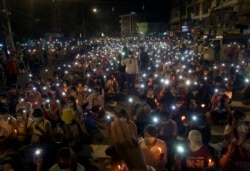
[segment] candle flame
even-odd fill
[[[181,116],[181,120],[183,121],[187,118],[185,116]]]
[[[158,149],[161,154],[162,152],[162,151],[160,147]]]

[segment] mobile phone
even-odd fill
[[[40,156],[42,152],[42,150],[40,149],[36,149],[34,153],[35,156]]]

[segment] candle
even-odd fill
[[[118,167],[117,165],[119,171],[121,171],[121,167],[118,163]]]
[[[183,121],[187,118],[185,116],[181,116],[181,120]]]
[[[214,165],[214,164],[211,158],[209,158],[208,161],[208,165],[209,167],[213,167]]]
[[[162,149],[159,147],[158,149],[161,155],[162,152]]]

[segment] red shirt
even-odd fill
[[[207,146],[203,146],[198,150],[194,152],[190,151],[189,151],[185,157],[182,163],[182,170],[189,171],[201,171],[206,167],[208,166],[208,160],[211,159],[211,155],[210,151]]]

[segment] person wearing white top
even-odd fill
[[[135,87],[136,77],[137,72],[138,74],[138,59],[133,57],[132,51],[129,51],[128,53],[128,57],[123,59],[122,58],[121,65],[121,66],[125,66],[126,78],[127,83],[128,87],[128,89],[130,93],[134,91]]]

